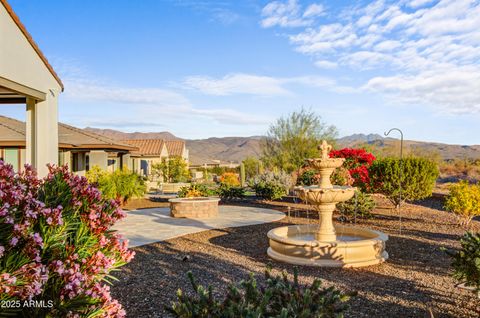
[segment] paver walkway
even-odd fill
[[[133,247],[152,243],[206,230],[259,224],[272,222],[282,219],[285,215],[284,213],[269,209],[251,207],[229,206],[219,206],[219,214],[216,218],[202,219],[197,219],[175,218],[170,217],[170,208],[156,208],[131,211],[127,212],[127,217],[116,224],[114,228],[126,238],[130,240],[129,246]]]

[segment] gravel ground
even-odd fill
[[[383,197],[376,197],[378,204],[373,220],[358,220],[357,225],[383,231],[390,236],[387,247],[390,257],[386,263],[359,269],[343,269],[300,267],[300,281],[304,283],[312,282],[315,277],[321,278],[325,286],[333,285],[344,291],[355,291],[359,294],[350,301],[351,308],[347,317],[433,317],[480,317],[480,301],[467,291],[455,287],[456,281],[450,277],[449,259],[439,247],[458,247],[458,239],[464,232],[452,215],[441,210],[442,204],[437,198],[403,206],[402,234],[399,233],[399,224],[397,214]],[[136,258],[117,275],[119,280],[112,289],[112,293],[126,308],[129,317],[168,317],[164,309],[175,297],[176,289],[191,290],[185,274],[189,270],[193,272],[199,282],[205,285],[211,284],[219,291],[224,290],[228,282],[246,278],[251,271],[259,280],[263,280],[263,271],[268,263],[272,263],[275,273],[285,269],[291,273],[293,266],[270,260],[265,253],[269,243],[266,237],[267,230],[283,225],[313,222],[311,213],[308,219],[307,214],[293,210],[290,217],[274,223],[219,230],[210,230],[136,248]],[[287,211],[285,203],[250,203],[258,206]],[[473,221],[471,230],[480,231],[480,222]]]

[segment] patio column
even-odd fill
[[[47,163],[58,164],[58,107],[57,105],[59,92],[50,89],[45,100],[40,102],[32,98],[27,98],[26,133],[26,163],[30,164],[37,169],[38,175],[43,178],[48,172]]]

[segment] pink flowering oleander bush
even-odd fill
[[[109,274],[129,262],[135,254],[127,249],[128,241],[121,241],[119,236],[109,228],[125,215],[116,201],[103,199],[99,191],[88,183],[87,179],[69,173],[66,167],[49,167],[49,175],[43,179],[38,179],[35,172],[28,166],[20,173],[15,173],[11,166],[0,161],[0,299],[2,306],[0,313],[23,317],[124,317],[125,313],[118,301],[111,298],[108,284],[114,278]]]

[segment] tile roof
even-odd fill
[[[116,141],[104,136],[89,132],[83,130],[72,126],[61,123],[58,123],[58,130],[59,148],[92,148],[101,149],[124,150],[136,151],[136,148],[130,145]],[[6,116],[0,116],[0,145],[21,146],[25,146],[26,132],[26,123]]]
[[[123,143],[125,143],[129,144],[138,148],[138,151],[134,152],[134,154],[136,154],[144,156],[160,156],[162,152],[165,142],[163,139],[131,139],[129,140],[122,140]]]
[[[185,146],[185,142],[181,140],[169,140],[165,141],[166,146],[169,156],[177,156],[182,157],[184,148]]]
[[[4,7],[7,12],[18,27],[44,64],[62,88],[62,92],[64,90],[64,86],[61,80],[50,64],[47,59],[38,46],[30,34],[25,27],[6,0],[0,0],[0,2]]]
[[[59,133],[59,145],[66,144],[64,145],[80,148],[85,147],[113,149],[130,150],[132,151],[137,150],[134,146],[118,141],[112,139],[92,132],[88,132],[82,129],[71,126],[63,123],[59,123],[58,129]]]

